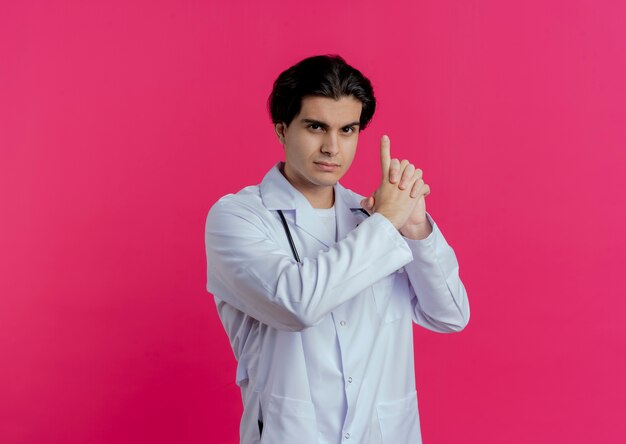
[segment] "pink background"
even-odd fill
[[[472,322],[462,334],[449,336],[416,330],[417,379],[425,443],[626,443],[626,233],[626,110],[626,7],[622,1],[321,1],[315,2],[71,1],[3,1],[0,20],[0,443],[234,443],[242,404],[234,380],[235,362],[211,298],[205,291],[204,220],[208,209],[219,196],[260,181],[267,169],[282,156],[264,107],[273,79],[283,69],[308,55],[338,52],[373,80],[380,105],[371,127],[362,134],[356,162],[342,183],[366,194],[374,189],[378,176],[378,137],[388,132],[396,156],[409,158],[422,167],[432,188],[429,209],[456,250],[472,307]]]

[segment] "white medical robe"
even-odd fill
[[[469,305],[465,289],[460,279],[455,254],[432,219],[433,231],[426,239],[417,241],[404,238],[384,216],[377,214],[368,217],[358,210],[362,197],[338,184],[334,187],[337,224],[337,241],[329,239],[328,232],[305,197],[289,184],[276,165],[267,174],[260,185],[247,187],[236,194],[224,196],[211,209],[207,218],[205,235],[208,273],[207,289],[214,295],[218,311],[238,362],[236,381],[241,389],[244,407],[240,431],[241,444],[300,444],[417,444],[421,442],[414,370],[412,322],[439,333],[463,330],[469,319]],[[277,210],[283,210],[301,261],[296,263]],[[259,431],[259,420],[263,423],[262,436]]]

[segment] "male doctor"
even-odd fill
[[[356,153],[358,137],[374,115],[375,99],[370,81],[338,56],[317,56],[303,60],[280,74],[275,83],[268,103],[276,134],[285,151],[285,161],[277,163],[265,176],[261,183],[221,198],[208,213],[205,236],[208,267],[208,291],[214,295],[217,308],[238,363],[236,381],[241,390],[244,408],[240,429],[240,443],[299,444],[412,444],[421,442],[414,369],[412,322],[439,333],[462,331],[469,319],[468,299],[459,275],[455,254],[424,207],[429,188],[423,181],[422,171],[409,162],[390,158],[390,140],[383,135],[380,146],[382,178],[378,189],[367,199],[341,186],[338,181],[348,170]]]

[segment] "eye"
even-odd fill
[[[342,133],[347,134],[351,134],[355,132],[355,127],[353,126],[349,126],[341,129]]]
[[[312,123],[308,125],[308,127],[309,129],[315,132],[323,131],[323,129],[321,125],[316,123]]]

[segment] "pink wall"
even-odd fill
[[[425,443],[626,443],[626,284],[626,196],[626,33],[623,1],[530,1],[264,2],[136,1],[66,2],[3,1],[0,23],[0,433],[1,443],[234,443],[241,406],[234,380],[235,363],[210,296],[205,292],[204,217],[217,197],[256,182],[281,155],[265,111],[265,100],[277,72],[307,55],[338,52],[372,78],[381,104],[370,129],[363,132],[357,161],[344,183],[366,194],[377,184],[377,138],[390,133],[395,153],[419,163],[433,188],[428,207],[457,251],[472,306],[472,321],[464,333],[450,337],[416,330],[417,376]]]

